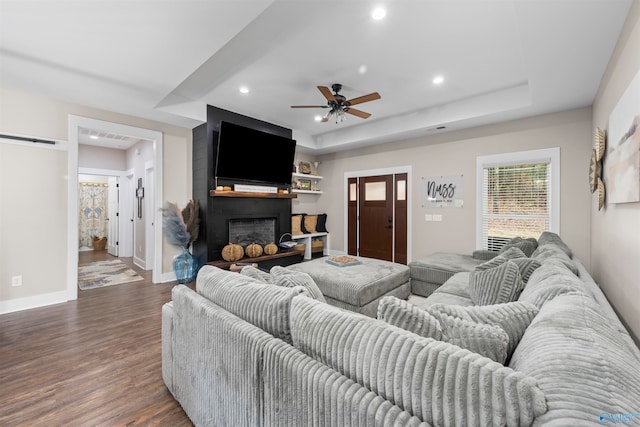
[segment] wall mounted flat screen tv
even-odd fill
[[[227,122],[221,121],[219,130],[217,160],[215,169],[217,178],[223,178],[231,180],[263,182],[289,185],[291,181],[296,141],[291,139]]]

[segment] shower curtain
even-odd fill
[[[108,183],[103,183],[84,182],[79,184],[79,247],[92,247],[92,241],[94,236],[101,238],[107,235],[107,206]]]

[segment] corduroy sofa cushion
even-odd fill
[[[434,317],[439,318],[443,314],[474,322],[500,326],[507,334],[509,338],[509,344],[507,350],[507,360],[510,358],[526,329],[538,313],[539,309],[534,305],[524,302],[517,301],[508,303],[480,306],[463,306],[443,304],[434,304],[427,309]]]
[[[474,271],[470,273],[469,291],[472,301],[477,305],[487,305],[510,302],[517,300],[524,286],[518,266],[513,262],[507,259],[507,261],[495,267],[484,270]]]
[[[576,291],[585,292],[585,288],[581,279],[580,279],[567,269],[565,264],[557,260],[547,260],[537,269],[532,274],[524,289],[517,300],[527,302],[540,308],[546,303],[559,295],[570,292]]]
[[[530,425],[536,417],[546,412],[546,400],[533,379],[482,356],[448,343],[422,337],[360,314],[346,311],[316,301],[303,295],[292,300],[291,311],[292,338],[294,346],[315,359],[329,366],[422,420],[434,425]]]
[[[392,325],[414,333],[423,337],[448,342],[482,355],[503,364],[507,357],[507,351],[509,343],[509,335],[498,325],[476,322],[468,318],[455,317],[442,313],[435,317],[430,311],[418,307],[404,300],[391,296],[383,297],[378,306],[378,319]]]
[[[610,321],[596,301],[589,295],[579,292],[572,292],[557,297],[544,305],[525,333],[510,362],[510,367],[535,378],[547,399],[549,411],[535,421],[541,425],[576,426],[600,424],[601,414],[633,414],[639,412],[640,396],[640,360],[629,350],[624,336],[616,328],[615,323]],[[635,418],[632,423],[639,423],[640,419]],[[612,421],[605,416],[604,423]]]
[[[303,293],[308,294],[306,289],[302,287],[295,287],[291,288],[266,284],[241,274],[231,272],[209,265],[204,265],[199,271],[196,280],[196,291],[201,295],[240,318],[287,342],[291,342],[289,319],[289,311],[291,299],[295,296]]]
[[[278,286],[291,287],[301,286],[307,290],[311,297],[322,302],[326,302],[325,298],[315,282],[307,273],[291,270],[281,266],[275,266],[270,269],[271,281],[272,283]]]

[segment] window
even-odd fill
[[[548,149],[477,157],[477,218],[476,235],[477,247],[482,249],[499,250],[512,237],[531,237],[538,238],[543,231],[551,231],[559,233],[559,216],[560,160],[559,148]]]

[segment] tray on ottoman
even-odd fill
[[[391,295],[404,299],[410,295],[409,274],[409,266],[365,257],[353,257],[359,262],[346,266],[334,265],[326,261],[331,257],[322,257],[317,259],[288,266],[292,270],[305,272],[312,277],[323,294],[328,303],[349,310],[359,312],[372,317],[376,317],[378,301],[384,296]]]

